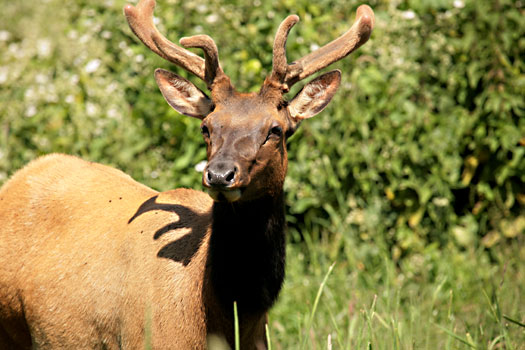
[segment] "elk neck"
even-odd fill
[[[282,191],[276,196],[269,195],[249,202],[214,202],[212,210],[213,219],[207,268],[210,274],[210,279],[216,300],[228,315],[233,309],[233,302],[236,301],[240,315],[253,315],[266,312],[276,300],[283,282],[285,270],[285,228],[284,199]]]

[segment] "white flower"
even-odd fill
[[[73,95],[70,94],[65,97],[65,102],[69,104],[70,104],[74,103],[75,99]]]
[[[97,107],[94,103],[88,102],[86,104],[86,114],[91,117],[96,115],[97,111]]]
[[[195,170],[196,171],[201,173],[205,170],[207,163],[206,159],[196,164],[194,168]]]
[[[410,20],[414,19],[416,16],[415,12],[411,10],[406,11],[402,12],[401,16],[405,19]]]
[[[92,73],[96,71],[99,68],[101,64],[101,60],[99,59],[93,59],[87,63],[84,69],[86,73]]]
[[[0,67],[0,84],[2,84],[6,82],[8,78],[8,68],[4,66]]]
[[[465,5],[463,1],[461,0],[454,0],[453,5],[456,8],[464,8]]]
[[[35,81],[39,84],[44,84],[48,82],[48,78],[45,74],[39,73],[35,76]]]
[[[201,13],[201,14],[206,12],[208,9],[207,5],[205,4],[201,4],[199,5],[198,5],[196,9],[197,11],[197,12]]]
[[[11,33],[5,30],[1,30],[0,33],[0,41],[8,41],[10,39],[11,35]]]
[[[219,16],[218,15],[214,13],[215,14],[211,14],[206,17],[206,19],[205,19],[207,23],[211,24],[215,23],[219,20]]]
[[[25,116],[29,118],[34,116],[37,112],[37,110],[36,106],[32,105],[29,105],[25,112]]]
[[[51,41],[48,39],[42,39],[37,41],[37,51],[39,56],[45,58],[50,56],[51,54]]]

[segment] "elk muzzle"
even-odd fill
[[[225,200],[231,202],[237,201],[241,197],[242,191],[238,186],[239,184],[239,166],[234,161],[222,160],[218,160],[216,161],[211,161],[207,166],[203,174],[203,183],[208,189],[209,194],[214,200],[219,201]]]

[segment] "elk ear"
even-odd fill
[[[323,110],[331,100],[340,85],[341,73],[338,69],[324,74],[318,77],[307,84],[302,89],[289,103],[289,112],[294,121],[299,122],[304,119],[311,118]]]
[[[210,113],[213,108],[213,103],[209,97],[201,90],[188,80],[166,70],[160,69],[155,69],[155,78],[161,92],[168,104],[180,113],[189,116],[201,119],[203,119]]]

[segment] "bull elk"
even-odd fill
[[[346,56],[368,40],[374,23],[373,11],[366,5],[359,6],[355,23],[345,34],[293,63],[287,64],[285,48],[289,31],[300,19],[294,15],[287,17],[278,28],[273,48],[273,69],[257,93],[238,93],[220,66],[217,46],[208,35],[200,35],[180,39],[182,47],[203,49],[205,59],[167,40],[153,25],[154,0],[141,0],[137,7],[126,5],[124,11],[131,29],[150,50],[203,80],[210,91],[210,97],[189,81],[169,71],[156,69],[155,79],[169,105],[182,114],[200,119],[202,134],[207,146],[207,162],[202,181],[209,194],[188,189],[180,189],[159,193],[137,182],[117,169],[57,153],[39,158],[17,172],[0,190],[0,349],[140,349],[147,345],[155,349],[204,349],[209,335],[216,334],[234,346],[233,301],[238,303],[241,349],[266,348],[265,331],[267,312],[277,299],[284,278],[285,252],[283,185],[287,168],[286,140],[302,121],[322,111],[334,95],[340,83],[340,73],[337,69],[324,74],[308,83],[290,102],[282,97],[291,86]]]

